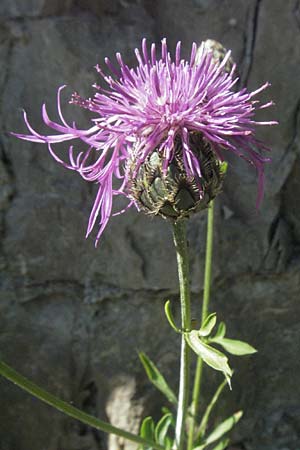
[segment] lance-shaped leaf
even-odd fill
[[[173,426],[175,428],[176,421],[171,411],[168,407],[164,406],[161,409],[161,410],[164,415],[169,414],[171,415],[171,426]]]
[[[152,417],[148,416],[142,422],[140,429],[140,436],[151,441],[155,441],[155,425],[153,420]],[[139,449],[148,450],[153,450],[153,447],[147,446],[143,445],[145,446],[140,446]]]
[[[221,337],[215,337],[211,339],[210,338],[210,342],[213,342],[218,344],[222,346],[228,353],[239,356],[247,355],[252,354],[257,352],[257,350],[253,347],[247,343],[242,341],[225,338]]]
[[[164,307],[165,313],[168,321],[171,327],[177,332],[179,332],[179,330],[176,325],[173,315],[171,307],[171,303],[170,300],[167,300]]]
[[[155,441],[166,448],[167,447],[171,447],[172,441],[168,435],[167,434],[169,429],[172,424],[173,420],[172,414],[171,413],[167,413],[160,419],[155,428]]]
[[[228,364],[228,358],[221,352],[203,342],[200,337],[198,331],[193,330],[185,334],[185,337],[188,343],[198,356],[199,356],[211,367],[216,370],[223,372],[224,375],[230,387],[231,387],[230,380],[232,375],[232,371]]]
[[[142,363],[148,377],[151,383],[166,396],[169,401],[174,404],[177,404],[177,400],[176,396],[172,390],[169,386],[165,379],[156,366],[149,358],[144,352],[140,352],[139,357]]]
[[[199,331],[199,335],[202,336],[209,336],[216,323],[217,318],[216,313],[212,313],[206,318]]]
[[[243,414],[243,411],[239,411],[234,414],[228,418],[216,427],[212,433],[207,437],[201,445],[193,449],[196,450],[202,450],[211,444],[222,438],[226,433],[228,433],[241,418]]]

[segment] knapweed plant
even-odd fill
[[[255,349],[247,343],[227,338],[225,323],[217,323],[216,313],[209,313],[213,235],[213,200],[221,190],[226,172],[226,152],[231,152],[245,159],[256,169],[258,176],[257,206],[261,201],[263,193],[264,165],[269,159],[262,155],[267,148],[254,136],[257,125],[273,125],[275,121],[259,122],[254,119],[255,111],[270,106],[272,102],[261,105],[255,97],[267,87],[267,83],[250,93],[245,86],[238,91],[234,64],[229,53],[217,41],[207,40],[199,46],[193,43],[189,60],[181,59],[181,45],[178,41],[173,60],[163,38],[159,57],[154,43],[149,49],[144,38],[141,52],[136,48],[137,67],[129,68],[117,52],[116,64],[105,58],[110,75],[97,65],[96,69],[103,80],[101,85],[95,85],[96,92],[93,98],[85,99],[75,92],[70,103],[88,110],[92,113],[91,126],[87,129],[81,129],[65,120],[61,108],[61,87],[58,91],[57,102],[60,124],[50,120],[44,104],[42,108],[42,116],[46,125],[54,131],[44,136],[33,129],[24,111],[24,119],[30,134],[15,134],[18,138],[38,143],[44,143],[55,160],[69,169],[78,172],[85,181],[97,183],[98,190],[87,225],[87,237],[98,224],[96,246],[112,215],[113,198],[122,194],[128,201],[126,208],[132,207],[151,215],[159,215],[168,220],[172,227],[178,266],[181,312],[181,325],[174,322],[170,300],[165,303],[165,313],[171,327],[181,338],[179,388],[177,397],[153,362],[144,353],[140,353],[140,358],[150,380],[166,397],[170,407],[163,409],[163,416],[156,424],[150,416],[142,421],[139,435],[135,435],[89,415],[43,390],[16,372],[4,363],[0,363],[0,373],[38,398],[84,423],[108,433],[113,433],[140,445],[142,449],[181,450],[224,449],[229,442],[226,436],[242,415],[241,411],[235,413],[213,429],[209,429],[211,412],[226,384],[231,387],[232,370],[226,354],[243,355],[254,353]],[[192,327],[191,320],[188,251],[186,233],[186,222],[190,215],[208,209],[207,242],[201,324],[199,330]],[[200,390],[204,363],[225,376],[202,417],[199,417]],[[56,152],[56,145],[70,140],[68,159],[62,159]],[[198,357],[192,390],[190,367],[192,351]]]

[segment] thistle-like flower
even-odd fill
[[[92,99],[84,99],[74,92],[70,102],[90,110],[95,116],[89,129],[83,130],[67,123],[61,112],[60,98],[63,87],[58,89],[57,104],[61,124],[51,121],[43,104],[42,115],[45,124],[59,133],[50,135],[41,135],[32,128],[24,111],[24,119],[30,134],[15,134],[18,138],[39,143],[46,143],[53,158],[69,169],[77,171],[85,180],[97,183],[99,187],[89,220],[87,230],[88,237],[98,218],[100,227],[96,239],[97,243],[112,214],[112,202],[115,195],[125,195],[129,200],[128,207],[134,205],[138,208],[176,220],[205,207],[220,190],[223,178],[222,167],[225,151],[228,150],[245,159],[256,168],[258,175],[258,204],[263,196],[264,163],[270,160],[260,154],[267,149],[255,136],[255,126],[260,125],[271,125],[278,122],[259,122],[254,120],[255,110],[271,106],[272,102],[261,105],[253,98],[270,84],[265,84],[251,93],[245,87],[238,92],[233,88],[239,79],[235,76],[235,65],[230,62],[230,51],[216,63],[216,57],[211,50],[211,44],[192,45],[190,60],[181,59],[180,53],[181,43],[177,43],[174,61],[170,56],[165,39],[161,40],[161,58],[156,57],[156,48],[154,43],[148,51],[145,38],[142,42],[142,51],[135,50],[138,66],[130,69],[124,62],[120,54],[116,53],[117,67],[107,57],[104,61],[113,75],[105,75],[100,66],[95,67],[108,86],[107,90],[95,84],[97,91]],[[63,161],[53,149],[53,145],[61,142],[80,140],[83,147],[76,156],[72,144],[69,148],[69,162]],[[116,189],[115,180],[120,180]]]

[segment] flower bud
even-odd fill
[[[211,39],[208,39],[204,41],[204,47],[207,51],[212,53],[212,57],[214,62],[218,64],[220,64],[223,60],[227,53],[227,49],[219,42],[215,40]],[[224,68],[225,72],[230,73],[234,65],[234,61],[230,56],[226,63]]]

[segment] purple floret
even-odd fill
[[[58,89],[57,104],[61,124],[51,121],[43,104],[42,115],[45,124],[60,134],[46,135],[38,134],[30,125],[24,111],[24,119],[30,134],[14,134],[19,138],[33,142],[46,143],[51,154],[55,160],[69,169],[77,171],[85,180],[97,183],[99,187],[89,219],[86,236],[90,234],[98,217],[100,226],[96,239],[96,245],[112,214],[112,201],[114,195],[125,195],[129,200],[128,207],[133,205],[128,188],[128,172],[125,167],[129,159],[136,161],[136,171],[155,149],[162,153],[165,172],[173,158],[175,137],[179,136],[182,142],[183,160],[187,175],[197,180],[201,177],[201,165],[190,147],[189,136],[191,132],[201,133],[211,146],[217,157],[223,161],[223,150],[228,150],[245,159],[258,170],[258,205],[263,197],[264,165],[269,159],[261,155],[261,150],[268,150],[255,136],[255,126],[260,125],[274,125],[276,121],[260,122],[254,120],[255,110],[272,106],[272,101],[259,106],[259,101],[251,99],[270,85],[267,83],[251,93],[245,88],[238,91],[232,89],[239,79],[234,76],[235,65],[229,74],[223,69],[230,56],[229,51],[220,65],[213,61],[212,54],[206,50],[203,44],[198,49],[195,42],[192,46],[190,61],[182,60],[180,54],[180,42],[177,43],[174,62],[167,48],[166,40],[162,39],[160,59],[156,57],[156,46],[152,43],[150,53],[143,38],[141,54],[137,48],[135,52],[138,63],[137,68],[130,68],[124,63],[120,54],[116,54],[118,66],[114,66],[107,57],[105,62],[113,76],[106,76],[98,65],[96,69],[108,85],[107,89],[94,85],[97,91],[92,99],[83,99],[75,92],[70,101],[96,114],[90,129],[82,130],[68,124],[62,114],[60,96],[63,86]],[[64,161],[58,157],[53,148],[54,144],[78,139],[86,145],[76,156],[71,144],[69,148],[69,162]],[[120,185],[118,189],[113,188],[113,179],[120,179]]]

